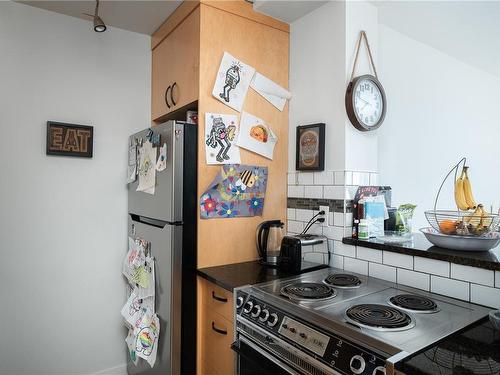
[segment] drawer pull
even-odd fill
[[[178,83],[174,82],[171,88],[170,97],[171,101],[174,107],[177,103],[175,101],[173,97],[174,88],[178,85],[176,84]]]
[[[169,90],[171,90],[171,86],[168,86],[165,92],[165,102],[169,110],[171,107],[170,103],[169,105],[168,96]]]
[[[220,302],[227,303],[228,301],[228,299],[223,297],[220,297],[216,296],[214,291],[212,291],[212,298]]]
[[[215,323],[216,322],[212,321],[212,330],[219,334],[223,335],[227,335],[227,330],[223,330],[215,327]]]

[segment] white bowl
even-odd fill
[[[431,227],[427,227],[419,229],[431,243],[439,247],[456,250],[475,252],[482,252],[487,251],[499,245],[500,243],[500,232],[491,232],[486,235],[478,237],[472,237],[443,234]]]

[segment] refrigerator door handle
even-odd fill
[[[181,221],[172,222],[155,219],[135,214],[130,214],[132,221],[152,226],[163,229],[166,225],[170,225],[179,226],[183,224]]]

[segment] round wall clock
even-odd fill
[[[383,87],[376,77],[371,75],[363,75],[355,78],[349,83],[345,97],[345,102],[347,114],[350,121],[359,131],[369,131],[374,130],[381,126],[384,120],[386,112],[386,97]]]
[[[353,67],[349,84],[347,88],[345,98],[346,112],[351,123],[360,131],[369,131],[374,130],[381,126],[385,117],[387,105],[385,93],[382,85],[378,79],[376,70],[371,51],[365,31],[361,31],[356,47],[356,52]],[[374,75],[363,75],[355,77],[354,76],[362,40],[365,41],[370,61]]]

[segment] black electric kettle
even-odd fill
[[[259,255],[263,264],[277,266],[279,258],[281,243],[283,236],[283,231],[284,223],[279,220],[273,220],[269,221],[265,221],[258,225],[256,232],[256,244]]]

